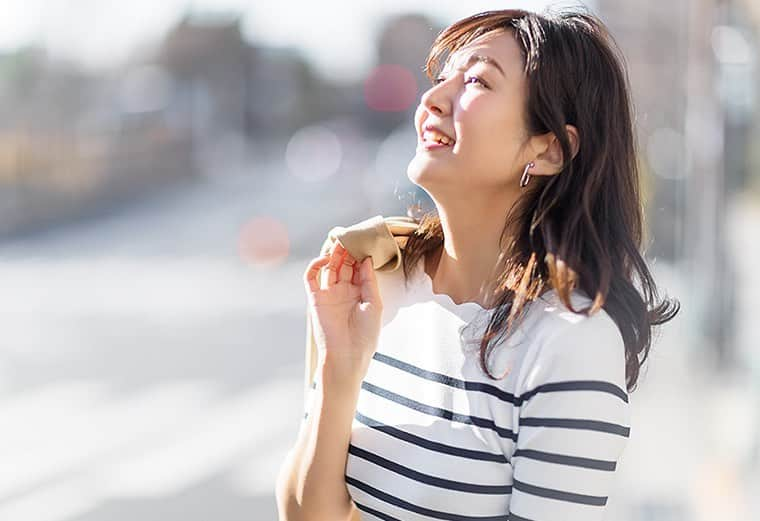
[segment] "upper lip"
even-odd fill
[[[424,135],[425,131],[435,131],[447,137],[453,141],[455,140],[451,135],[445,132],[438,127],[430,123],[423,125],[420,134],[420,139],[424,141]]]

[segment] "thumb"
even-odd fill
[[[368,302],[374,304],[380,304],[380,299],[379,290],[373,265],[371,256],[368,256],[362,261],[360,269],[360,289],[362,302]]]

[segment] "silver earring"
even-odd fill
[[[520,187],[526,187],[530,179],[530,175],[527,171],[534,166],[534,161],[533,163],[532,161],[527,164],[526,165],[520,180]]]

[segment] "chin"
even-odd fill
[[[408,164],[406,172],[409,180],[416,184],[420,185],[426,179],[438,179],[444,176],[450,175],[452,169],[451,166],[438,161],[433,157],[428,156],[424,151],[418,151]]]

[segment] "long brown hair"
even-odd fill
[[[432,81],[439,73],[441,58],[491,30],[510,29],[520,47],[527,79],[526,124],[529,134],[555,133],[566,159],[560,175],[535,176],[508,213],[500,241],[510,238],[497,267],[493,312],[480,343],[480,366],[494,380],[486,362],[497,341],[509,335],[516,320],[522,320],[534,299],[553,287],[564,305],[574,313],[590,315],[603,308],[618,326],[625,345],[627,389],[635,390],[640,368],[649,354],[653,327],[672,319],[681,308],[678,299],[659,300],[656,285],[639,250],[642,245],[644,229],[633,108],[624,58],[605,25],[591,14],[577,10],[537,13],[515,9],[484,11],[456,22],[437,35],[426,61],[425,72]],[[402,268],[407,281],[421,257],[443,245],[443,231],[436,209],[417,219],[419,226],[406,242]],[[577,310],[572,307],[571,292],[577,288],[593,299],[590,306]],[[565,124],[574,124],[580,135],[580,147],[573,158]]]

